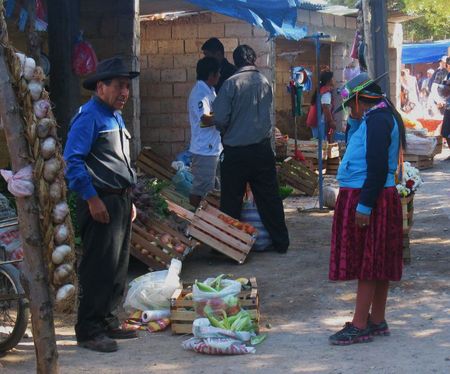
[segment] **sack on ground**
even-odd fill
[[[245,199],[242,206],[241,217],[242,222],[251,224],[257,231],[257,234],[255,242],[251,250],[259,251],[263,251],[269,247],[272,243],[272,240],[261,219],[256,205],[253,199]]]

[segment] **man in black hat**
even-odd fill
[[[115,311],[123,297],[128,267],[131,222],[135,217],[135,211],[129,192],[136,179],[135,173],[131,166],[129,147],[130,135],[125,126],[121,112],[129,97],[130,80],[138,76],[139,72],[129,72],[120,58],[116,57],[99,62],[95,74],[83,82],[84,88],[95,91],[94,96],[80,108],[72,121],[64,153],[64,157],[67,165],[66,172],[69,188],[77,193],[77,217],[83,243],[83,254],[79,268],[79,299],[78,318],[75,328],[78,345],[95,351],[108,352],[116,351],[118,347],[115,339],[135,338],[137,332],[121,329]]]

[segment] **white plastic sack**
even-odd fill
[[[254,353],[257,351],[254,347],[248,346],[239,341],[228,338],[202,339],[196,338],[195,337],[187,340],[182,343],[183,348],[187,350],[192,350],[198,353],[217,355],[236,355]]]
[[[31,196],[34,191],[34,186],[32,178],[33,174],[33,170],[31,164],[19,170],[15,175],[12,171],[8,170],[1,169],[0,172],[2,176],[8,184],[8,189],[14,196],[18,197],[22,197]]]
[[[254,199],[244,199],[242,206],[241,217],[241,221],[250,224],[257,230],[257,234],[255,242],[252,247],[252,250],[257,251],[264,251],[272,244],[272,240],[261,219]]]
[[[209,338],[228,338],[241,341],[242,342],[250,342],[251,338],[257,334],[251,332],[245,331],[234,331],[217,328],[211,325],[210,321],[206,318],[198,318],[194,320],[193,325],[192,332],[195,337],[204,339]]]
[[[431,156],[436,148],[437,143],[437,139],[434,137],[423,137],[417,136],[413,134],[406,134],[406,142],[407,144],[406,149],[406,153],[409,154],[427,156]]]
[[[340,189],[329,186],[325,186],[323,190],[323,202],[325,206],[331,209],[334,209],[338,195]]]
[[[182,287],[179,276],[182,264],[180,260],[172,259],[169,270],[160,271],[148,273],[135,279],[130,283],[130,287],[124,304],[124,309],[129,313],[135,310],[145,311],[152,310],[161,310],[170,308],[170,298],[175,290]]]

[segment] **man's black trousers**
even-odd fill
[[[131,199],[130,194],[98,193],[108,210],[110,221],[107,225],[94,221],[90,214],[86,200],[77,199],[77,216],[83,244],[83,253],[79,268],[79,285],[80,289],[79,298],[78,318],[75,328],[76,336],[78,341],[85,341],[103,333],[108,329],[119,328],[119,321],[114,313],[122,299],[126,283],[129,258],[129,250],[131,223]]]
[[[260,143],[246,146],[236,147],[225,146],[222,154],[220,167],[221,175],[221,211],[235,218],[240,219],[244,194],[246,190],[246,184],[249,183],[263,224],[270,235],[275,249],[281,251],[287,250],[289,243],[288,231],[286,226],[282,201],[279,195],[274,155],[269,138]]]

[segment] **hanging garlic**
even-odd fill
[[[33,77],[36,66],[35,60],[33,58],[27,57],[26,57],[24,65],[24,76],[29,82]]]
[[[53,222],[57,224],[59,224],[63,222],[70,211],[69,208],[68,204],[64,201],[59,203],[53,208],[52,217],[53,215]]]
[[[49,159],[55,154],[56,150],[56,139],[52,137],[47,137],[41,144],[41,155],[45,161]]]
[[[63,301],[68,299],[73,296],[75,292],[75,288],[74,285],[70,284],[66,284],[58,289],[56,296],[56,302],[59,303]]]
[[[52,158],[44,162],[44,173],[43,171],[44,178],[47,182],[51,183],[54,181],[58,174],[61,168],[61,162],[56,158]]]

